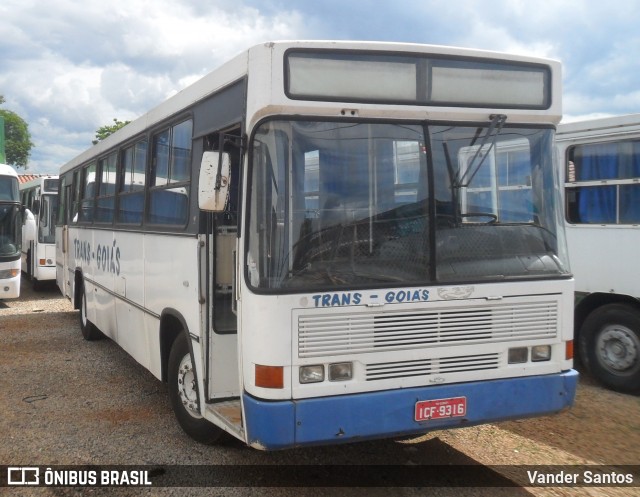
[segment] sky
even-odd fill
[[[62,165],[91,146],[97,129],[114,122],[135,119],[247,48],[266,41],[300,39],[392,41],[457,46],[553,58],[563,63],[563,122],[640,112],[640,2],[633,0],[275,0],[2,0],[0,4],[0,94],[7,100],[0,108],[15,112],[27,122],[34,145],[27,170],[32,174],[56,174]]]

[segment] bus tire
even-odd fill
[[[627,393],[634,393],[640,391],[640,311],[633,307],[623,304],[609,304],[601,307],[589,314],[581,328],[579,338],[579,348],[581,358],[588,370],[596,379],[609,388],[616,391]]]
[[[88,341],[93,341],[101,338],[102,334],[97,328],[94,324],[89,321],[87,311],[87,305],[86,294],[84,285],[83,283],[80,292],[80,326],[83,338]]]
[[[168,365],[168,387],[170,402],[178,422],[182,428],[190,437],[198,442],[209,445],[218,442],[224,431],[202,417],[199,412],[199,401],[197,389],[197,379],[190,350],[188,344],[188,338],[185,332],[181,331],[176,338],[171,348]]]
[[[32,278],[31,281],[32,287],[34,291],[41,291],[44,287],[44,283],[39,280],[35,278]]]

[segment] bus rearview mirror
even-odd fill
[[[207,151],[203,153],[200,171],[199,180],[198,200],[199,208],[205,211],[220,212],[224,210],[227,201],[230,179],[230,158],[228,153],[223,153]]]

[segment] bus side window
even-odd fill
[[[99,161],[99,181],[97,194],[95,218],[96,222],[107,223],[111,223],[113,219],[115,199],[116,181],[116,171],[117,153],[113,153]]]
[[[78,222],[80,206],[80,196],[81,188],[80,175],[80,171],[78,170],[73,173],[73,179],[71,187],[71,198],[69,199],[71,207],[70,214],[66,222],[76,223]]]
[[[569,222],[577,224],[637,224],[640,220],[640,186],[637,182],[640,178],[640,141],[624,141],[619,142],[588,144],[572,146],[568,151],[567,179],[572,185],[566,189],[567,215]]]
[[[142,221],[144,206],[144,190],[146,182],[146,172],[147,140],[142,140],[122,151],[121,156],[121,163],[122,179],[120,183],[120,187],[117,220],[119,223],[140,225]]]
[[[152,162],[153,168],[150,187],[148,221],[153,224],[170,225],[178,226],[187,224],[189,212],[190,178],[189,171],[192,143],[192,121],[188,120],[177,124],[157,134],[153,138]]]
[[[80,221],[93,222],[94,203],[96,179],[96,164],[92,163],[84,168],[82,171],[82,185],[80,214],[79,219]]]

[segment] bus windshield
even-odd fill
[[[248,281],[254,289],[280,292],[406,284],[476,282],[567,276],[565,239],[558,230],[560,215],[552,147],[554,131],[549,128],[533,127],[495,126],[495,121],[480,125],[398,124],[347,122],[271,121],[261,124],[253,138],[246,269]]]
[[[18,183],[17,178],[0,174],[0,202],[20,202]]]
[[[20,206],[16,204],[4,204],[0,203],[0,261],[6,258],[13,258],[19,254],[21,250],[21,223]]]

